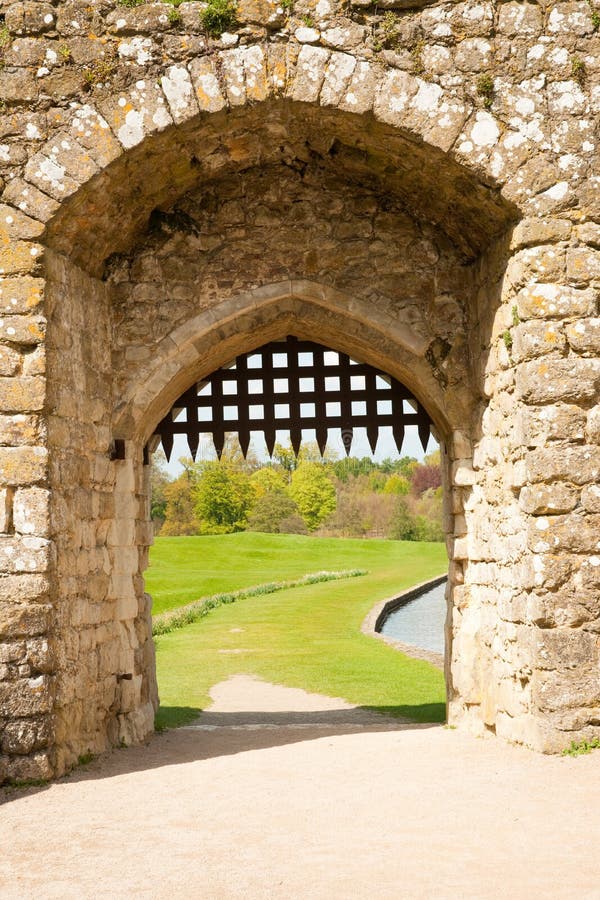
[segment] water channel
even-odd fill
[[[381,629],[381,633],[393,639],[424,649],[444,654],[444,626],[446,615],[446,605],[445,596],[446,582],[443,582],[404,604],[389,614]]]

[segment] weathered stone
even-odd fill
[[[512,246],[516,249],[538,244],[544,244],[550,241],[568,240],[571,230],[571,222],[567,219],[537,218],[528,218],[521,221],[516,227],[512,236]]]
[[[225,107],[226,102],[222,94],[216,71],[211,61],[207,59],[198,59],[191,62],[190,71],[198,104],[200,111],[217,112]]]
[[[48,690],[49,682],[47,676],[38,676],[33,678],[7,683],[0,682],[0,706],[4,715],[16,718],[50,712],[51,707],[51,696]]]
[[[37,344],[43,341],[45,333],[45,320],[39,317],[29,316],[17,316],[15,315],[4,318],[0,318],[0,340],[10,341],[22,345],[28,345]]]
[[[292,99],[303,102],[315,102],[318,98],[325,75],[325,70],[330,57],[330,52],[326,49],[304,45],[301,50],[298,58],[295,77],[290,92]]]
[[[279,28],[284,24],[286,15],[282,6],[275,0],[239,0],[237,7],[237,17],[240,22],[247,22],[272,28]]]
[[[581,283],[585,283],[591,280],[600,278],[600,252],[594,249],[582,248],[570,248],[567,255],[567,273],[569,278]]]
[[[512,351],[514,359],[518,362],[549,354],[561,354],[565,347],[566,343],[565,337],[553,322],[531,320],[520,324],[511,330],[513,342]]]
[[[18,241],[8,245],[0,246],[0,272],[9,276],[21,274],[26,275],[33,273],[37,269],[42,256],[42,248],[36,244]]]
[[[600,359],[587,360],[576,358],[564,359],[546,358],[542,360],[524,363],[519,366],[516,376],[516,388],[519,397],[527,403],[540,404],[551,402],[584,402],[594,400],[598,395],[600,388]]]
[[[185,121],[198,113],[198,108],[189,72],[182,66],[171,66],[161,80],[161,85],[167,99],[173,120],[178,124]]]
[[[3,196],[5,200],[35,219],[43,223],[48,221],[58,209],[59,203],[31,184],[17,177],[5,189]]]
[[[40,417],[33,415],[25,415],[21,414],[13,415],[0,415],[0,446],[19,446],[25,444],[35,444],[40,442],[44,437],[44,426]]]
[[[11,4],[7,10],[5,19],[6,25],[10,32],[18,34],[31,34],[38,35],[51,30],[55,24],[55,11],[51,4],[34,0],[28,0],[24,2]]]
[[[530,482],[535,484],[556,481],[565,481],[580,485],[597,482],[600,472],[600,447],[568,447],[563,447],[557,452],[552,449],[538,449],[527,454],[526,461],[527,475]]]
[[[45,394],[45,383],[43,379],[34,377],[14,377],[9,379],[0,377],[0,411],[5,412],[34,412],[43,409]]]
[[[0,447],[0,476],[1,482],[7,485],[21,485],[28,484],[43,480],[46,476],[47,456],[46,448],[22,446],[23,447]]]
[[[588,485],[583,489],[581,497],[581,502],[584,509],[590,512],[596,513],[600,513],[600,485]]]
[[[519,440],[527,447],[544,446],[549,441],[559,440],[572,442],[585,440],[586,411],[577,406],[559,403],[549,406],[545,406],[538,408],[524,408],[520,410],[519,421]]]
[[[14,376],[20,373],[22,365],[22,356],[20,352],[12,347],[4,345],[0,345],[0,376]]]
[[[15,492],[13,506],[13,524],[16,532],[23,534],[28,534],[42,536],[47,536],[49,524],[49,492],[45,489],[33,487],[34,488],[20,488]]]
[[[28,606],[24,605],[11,605],[0,608],[0,640],[4,640],[22,637],[31,637],[46,634],[49,630],[52,611],[51,607],[36,603]]]
[[[517,308],[518,314],[522,319],[537,318],[555,318],[589,316],[595,314],[597,297],[593,290],[580,290],[560,284],[536,284],[523,288],[517,295]]]
[[[0,740],[0,747],[5,754],[26,755],[42,749],[47,746],[51,733],[51,725],[47,718],[33,720],[29,719],[18,719],[7,724],[2,733]]]
[[[569,325],[566,330],[566,335],[570,346],[579,353],[590,355],[600,355],[600,318],[593,318],[589,319],[582,319]]]
[[[591,442],[598,444],[600,444],[600,405],[597,405],[590,411],[587,422],[587,428],[586,432]]]
[[[531,524],[529,532],[529,545],[534,552],[542,553],[549,551],[554,553],[562,551],[581,551],[591,553],[596,553],[600,551],[600,516],[591,514],[583,516],[574,512],[574,515],[543,517],[537,518]]]
[[[539,485],[523,487],[520,493],[519,500],[521,508],[526,512],[535,515],[547,514],[552,515],[569,512],[574,509],[579,499],[579,491],[575,488],[559,483],[548,485]]]
[[[11,278],[0,279],[0,315],[17,315],[34,312],[36,307],[41,303],[44,284],[43,280],[29,277]]]
[[[14,602],[15,598],[19,598],[23,603],[34,600],[42,600],[47,599],[49,590],[49,581],[47,576],[38,574],[12,575],[3,574],[0,578],[0,601],[5,602]]]

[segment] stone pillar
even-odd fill
[[[451,568],[465,582],[454,589],[453,642],[450,664],[450,722],[468,721],[474,730],[490,729],[502,737],[548,752],[557,752],[574,740],[596,736],[600,730],[600,604],[600,535],[598,405],[600,382],[598,297],[588,284],[600,253],[576,245],[591,229],[580,225],[572,240],[570,222],[546,223],[545,229],[535,220],[522,223],[515,232],[512,257],[502,289],[503,301],[490,325],[490,350],[481,372],[486,398],[472,458],[457,459],[454,464],[454,491],[463,494],[466,536],[454,540]],[[543,234],[546,242],[551,228],[556,243],[531,246]]]
[[[0,262],[4,275],[0,282],[0,779],[35,780],[49,777],[52,773],[49,751],[53,733],[52,715],[55,687],[55,658],[51,639],[54,617],[51,595],[51,574],[53,555],[50,535],[45,406],[44,283],[37,275],[41,249],[35,244],[5,242],[0,252]],[[2,214],[2,237],[9,218]],[[30,220],[23,216],[19,224],[23,229]]]

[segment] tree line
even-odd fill
[[[441,475],[439,451],[429,455],[422,463],[411,457],[375,462],[368,457],[339,459],[329,452],[322,459],[316,445],[304,444],[297,458],[290,446],[276,444],[272,461],[263,463],[250,453],[245,460],[235,439],[228,439],[221,460],[212,459],[195,462],[190,458],[182,458],[183,472],[175,479],[169,477],[162,453],[154,453],[151,476],[152,488],[151,514],[157,530],[163,535],[221,534],[246,530],[271,533],[311,534],[345,537],[374,537],[407,540],[443,541]]]

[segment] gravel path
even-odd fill
[[[406,725],[355,709],[340,701],[237,676],[213,689],[213,707],[193,726],[155,737],[148,745],[111,753],[48,788],[0,794],[0,898],[184,898],[261,900],[265,898],[437,898],[600,898],[600,752],[577,758],[545,757],[491,740],[476,740],[438,726]]]

